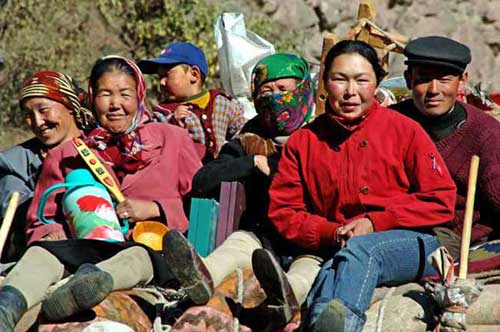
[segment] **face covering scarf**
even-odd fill
[[[255,102],[257,113],[264,117],[266,124],[271,127],[270,130],[278,136],[288,136],[300,127],[311,118],[314,106],[314,97],[311,88],[311,80],[309,76],[298,84],[295,89],[286,91],[279,93],[273,93],[265,94],[258,98]]]

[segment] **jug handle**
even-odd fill
[[[67,183],[61,183],[52,186],[46,190],[43,194],[41,198],[38,206],[37,213],[38,220],[44,224],[54,224],[55,222],[56,221],[46,219],[43,213],[47,201],[50,195],[55,191],[59,189],[67,187]]]
[[[44,224],[52,224],[56,223],[55,221],[51,220],[45,218],[44,214],[43,214],[46,203],[50,195],[55,191],[62,188],[73,187],[77,187],[86,186],[90,184],[88,183],[80,182],[82,183],[72,183],[70,184],[66,183],[62,183],[56,184],[48,188],[43,194],[38,206],[37,213],[38,220],[39,220]],[[127,225],[128,227],[128,222]]]
[[[128,233],[129,229],[129,225],[128,218],[124,218],[123,221],[123,227],[122,225],[120,229],[122,233],[124,235],[126,235]]]

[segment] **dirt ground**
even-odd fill
[[[0,131],[0,152],[22,142],[34,136],[33,134],[27,130],[23,128],[17,128],[7,127]]]

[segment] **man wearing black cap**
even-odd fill
[[[446,164],[457,186],[457,199],[454,218],[448,228],[440,228],[435,230],[443,245],[447,247],[454,257],[458,257],[464,215],[469,165],[472,155],[480,156],[480,165],[477,192],[478,199],[475,208],[471,242],[475,243],[481,240],[497,238],[500,229],[498,222],[500,215],[500,122],[473,106],[457,101],[457,95],[463,91],[467,78],[466,66],[471,62],[470,48],[460,43],[444,37],[431,36],[416,39],[410,42],[405,49],[407,69],[404,73],[408,88],[412,90],[412,99],[404,101],[391,107],[419,122],[434,141]]]

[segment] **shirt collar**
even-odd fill
[[[347,120],[341,116],[340,116],[333,110],[328,102],[326,104],[326,112],[328,113],[328,117],[336,124],[347,131],[352,132],[356,130],[361,127],[365,119],[371,115],[375,109],[379,108],[379,105],[377,101],[373,101],[371,107],[361,116],[353,120]]]

